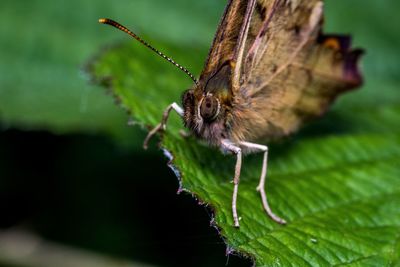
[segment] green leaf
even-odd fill
[[[397,62],[389,61],[391,65],[377,69],[374,62],[379,56],[394,57],[392,48],[380,52],[377,42],[367,42],[362,45],[372,54],[364,59],[367,84],[363,89],[345,95],[325,117],[308,126],[292,139],[270,145],[267,191],[273,210],[288,221],[288,225],[282,226],[275,223],[265,215],[256,187],[261,169],[261,154],[244,157],[238,201],[238,212],[242,219],[240,229],[234,228],[231,211],[232,179],[235,160],[232,156],[224,156],[215,149],[210,148],[193,138],[183,139],[178,132],[183,126],[176,115],[172,116],[161,144],[172,161],[171,166],[179,177],[181,189],[192,194],[213,210],[214,217],[212,221],[225,241],[230,251],[253,258],[258,266],[398,266],[400,262],[400,172],[399,164],[400,148],[400,95],[398,91],[399,79],[390,73],[393,68],[399,69]],[[165,107],[172,102],[178,101],[183,90],[190,86],[190,80],[137,43],[128,42],[104,51],[90,64],[90,70],[95,80],[111,89],[123,108],[130,112],[136,121],[145,126],[153,126],[158,123]],[[154,41],[154,45],[167,54],[172,55],[180,62],[195,62],[193,69],[195,73],[199,73],[208,48],[179,45],[169,42]],[[360,2],[354,0],[345,10],[356,10],[355,5],[362,5],[365,12],[370,4],[371,10],[352,17],[354,26],[351,30],[361,40],[374,40],[382,37],[383,31],[362,32],[359,19],[365,21],[366,13],[371,20],[371,11],[378,25],[384,14],[372,12],[375,5],[373,0]],[[341,3],[328,1],[328,8],[339,11],[329,15],[328,20],[343,18]],[[329,29],[340,31],[331,21]],[[393,32],[387,35],[392,38]]]

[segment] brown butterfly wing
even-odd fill
[[[243,49],[249,27],[251,17],[251,13],[255,6],[256,0],[242,1],[244,0],[230,0],[226,7],[210,50],[203,70],[200,77],[198,87],[203,91],[213,91],[213,88],[231,87],[235,85],[238,86],[240,66],[236,63],[242,63]]]
[[[235,121],[233,127],[237,129],[233,133],[235,140],[253,140],[262,138],[275,139],[289,134],[295,131],[306,121],[324,113],[338,94],[361,84],[362,80],[356,65],[361,50],[350,50],[350,37],[335,35],[323,35],[321,30],[323,17],[323,2],[318,0],[257,0],[252,16],[243,48],[243,57],[240,65],[240,89],[234,114]]]

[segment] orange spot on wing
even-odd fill
[[[341,48],[339,40],[336,38],[335,38],[331,37],[333,38],[328,38],[323,42],[323,46],[336,50],[340,50]]]

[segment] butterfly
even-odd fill
[[[110,19],[99,19],[101,23],[109,24],[125,32],[186,73],[194,82],[192,88],[184,92],[182,98],[182,106],[175,102],[169,105],[164,111],[161,122],[150,131],[144,142],[145,149],[152,136],[165,130],[169,114],[173,110],[182,117],[184,125],[197,137],[207,141],[210,146],[218,147],[222,152],[235,155],[236,163],[233,177],[232,214],[234,226],[239,227],[239,218],[237,210],[237,201],[243,155],[251,153],[263,153],[262,167],[257,190],[260,194],[263,207],[267,215],[279,224],[286,224],[285,220],[273,212],[269,205],[265,189],[267,171],[268,147],[265,143],[283,138],[295,132],[308,121],[324,114],[336,97],[341,93],[362,85],[362,77],[357,66],[362,50],[351,48],[351,37],[344,35],[328,35],[322,33],[323,15],[323,0],[229,0],[216,33],[204,67],[198,80],[185,68],[153,47],[122,25]]]

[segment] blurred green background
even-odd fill
[[[199,74],[225,3],[221,0],[190,1],[186,0],[129,0],[107,1],[103,0],[61,1],[40,0],[22,1],[2,0],[0,8],[0,233],[23,230],[55,243],[94,252],[99,255],[159,266],[222,266],[227,261],[224,243],[209,225],[210,213],[188,195],[176,196],[177,182],[173,174],[166,166],[166,161],[158,150],[142,151],[141,145],[145,132],[135,127],[128,127],[128,116],[114,104],[113,98],[102,89],[91,84],[83,69],[85,63],[103,47],[117,43],[131,41],[123,34],[97,23],[99,17],[109,17],[118,20],[149,40],[194,48],[184,57],[175,59]],[[326,5],[326,29],[330,31],[354,34],[354,43],[367,49],[367,54],[363,61],[366,84],[362,90],[381,91],[380,95],[367,101],[390,100],[399,96],[400,38],[398,31],[400,2],[393,0],[382,1],[368,0],[327,0]],[[4,253],[0,253],[0,265],[37,266],[33,261],[14,262]],[[250,266],[250,261],[231,256],[227,266]],[[171,67],[171,75],[185,77]],[[193,50],[200,54],[191,55]]]

